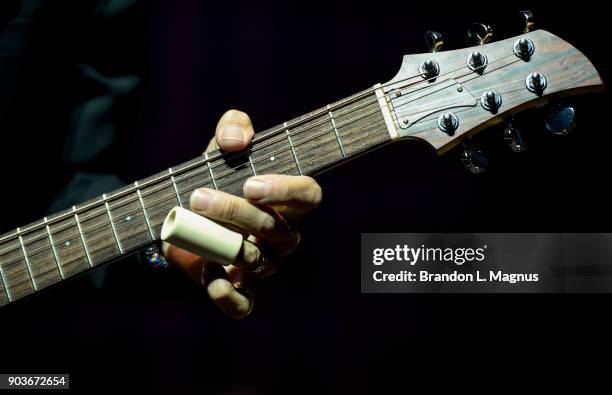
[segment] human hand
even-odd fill
[[[250,177],[243,186],[244,198],[207,188],[199,188],[192,193],[190,200],[191,210],[243,234],[246,238],[235,262],[227,267],[207,260],[164,242],[164,254],[170,262],[176,265],[193,280],[205,287],[212,301],[226,314],[237,319],[247,316],[252,310],[254,302],[254,291],[259,282],[276,271],[282,258],[293,251],[299,244],[300,236],[292,224],[306,213],[319,205],[323,191],[312,177],[271,174]],[[206,152],[219,148],[225,151],[237,151],[247,148],[255,134],[248,114],[232,109],[222,116],[217,126],[215,136],[209,144]]]

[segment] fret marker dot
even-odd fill
[[[127,216],[125,219],[127,221],[129,221],[133,218],[131,216]]]
[[[66,241],[64,244],[66,245],[64,246],[68,246],[72,243],[70,241]]]
[[[270,159],[270,161],[274,161],[275,160],[275,156],[272,156]]]

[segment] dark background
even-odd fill
[[[253,316],[239,322],[226,318],[209,302],[204,292],[174,272],[158,273],[131,263],[116,262],[108,268],[115,281],[99,290],[91,287],[85,277],[0,311],[0,372],[69,372],[73,389],[88,393],[121,385],[145,391],[245,394],[274,393],[378,393],[391,387],[408,392],[420,385],[431,387],[466,385],[483,388],[491,380],[497,385],[527,387],[527,380],[537,378],[543,388],[579,382],[583,391],[601,378],[610,349],[609,295],[361,295],[359,281],[360,232],[483,231],[610,232],[609,145],[611,138],[608,92],[573,98],[568,102],[577,106],[578,128],[565,138],[546,133],[541,112],[532,111],[517,119],[528,143],[528,152],[514,155],[502,144],[500,127],[483,132],[477,140],[489,153],[490,169],[477,177],[461,168],[458,149],[438,158],[424,143],[398,143],[317,177],[325,193],[323,205],[302,224],[303,244],[276,275],[262,284]],[[605,82],[610,78],[605,14],[597,3],[562,4],[524,3],[489,4],[480,2],[450,7],[432,2],[419,6],[412,2],[239,4],[230,2],[207,3],[195,1],[154,1],[144,18],[117,26],[118,32],[143,39],[142,53],[108,58],[110,67],[120,67],[122,59],[141,59],[149,77],[128,150],[115,157],[123,177],[129,182],[199,155],[212,135],[218,117],[229,107],[247,111],[260,130],[394,77],[404,54],[425,52],[423,32],[436,29],[445,35],[448,50],[463,47],[467,25],[478,20],[496,25],[497,39],[520,34],[515,12],[525,7],[535,12],[538,27],[553,32],[577,47],[595,64]],[[60,181],[52,176],[57,169],[44,163],[60,131],[50,128],[25,137],[3,130],[5,171],[3,227],[6,231],[42,216]],[[67,90],[74,88],[59,70],[56,79]],[[45,98],[62,97],[56,92],[40,92]],[[31,114],[61,118],[62,114]]]

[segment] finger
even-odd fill
[[[294,249],[299,241],[299,237],[291,229],[284,218],[270,207],[262,206],[255,206],[246,200],[227,193],[206,188],[201,188],[194,191],[190,198],[190,208],[197,213],[217,221],[237,226],[250,234],[262,237],[268,243],[273,244],[275,248],[285,251]]]
[[[238,151],[247,147],[251,142],[254,135],[254,130],[250,118],[246,113],[236,110],[228,110],[221,118],[217,126],[215,136],[216,142],[220,148],[226,151]]]
[[[207,290],[209,296],[215,305],[216,305],[227,315],[235,319],[240,319],[246,317],[252,309],[253,302],[252,298],[238,291],[231,282],[228,274],[224,268],[212,262],[205,262],[202,274],[202,281]]]
[[[251,177],[247,180],[243,188],[243,192],[246,198],[250,201],[259,204],[292,206],[291,207],[305,211],[313,209],[319,205],[322,199],[322,191],[319,185],[312,177],[304,176],[294,176],[274,174]]]
[[[202,272],[205,261],[199,256],[190,252],[165,242],[162,243],[162,250],[164,255],[171,264],[178,267],[189,278],[200,285],[202,282]]]
[[[198,284],[204,286],[211,299],[223,312],[232,317],[237,319],[245,317],[252,309],[253,298],[238,291],[233,284],[239,285],[245,282],[240,272],[234,267],[230,267],[227,272],[223,267],[210,262],[206,262],[203,258],[189,252],[167,243],[165,243],[161,246],[165,256],[172,264],[177,266],[192,280]]]
[[[285,249],[281,251],[272,251],[268,249],[264,250],[256,243],[252,241],[253,239],[251,235],[249,238],[244,240],[241,250],[239,252],[233,265],[248,274],[255,279],[262,279],[275,273],[278,268],[278,263],[281,257],[293,251],[290,249]],[[298,236],[298,244],[299,242],[299,234]]]

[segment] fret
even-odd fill
[[[375,94],[372,94],[354,101],[350,97],[337,103],[348,103],[336,112],[334,116],[336,127],[338,134],[342,141],[346,158],[361,153],[370,148],[391,141],[389,133],[382,113]]]
[[[175,183],[171,180],[166,180],[157,184],[146,187],[141,190],[141,198],[143,207],[145,207],[152,238],[156,240],[161,238],[161,230],[164,221],[169,211],[176,206],[180,204],[178,190]]]
[[[204,187],[212,189],[217,189],[213,182],[207,163],[201,163],[200,167],[197,168],[176,176],[175,181],[180,198],[181,204],[189,208],[189,201],[191,193],[197,188]],[[176,167],[173,171],[176,173]]]
[[[23,238],[21,234],[20,228],[17,228],[18,237],[23,255],[28,273],[30,278],[30,280],[35,291],[37,290],[36,284],[34,281],[30,264],[25,248],[23,241]]]
[[[105,207],[112,231],[117,247],[120,253],[123,254],[123,250],[119,241],[113,219],[110,209],[107,196],[106,194],[102,194],[103,198]]]
[[[6,281],[4,277],[4,275],[0,266],[0,306],[6,305],[7,304],[11,302],[10,298],[9,298],[6,286]]]
[[[15,300],[32,293],[35,292],[31,277],[24,258],[19,238],[15,237],[2,244],[2,251],[0,254],[0,270],[3,280],[3,286],[7,294],[7,298],[11,301]]]
[[[242,187],[247,178],[253,176],[253,172],[250,165],[249,156],[249,152],[238,152],[210,162],[209,161],[211,173],[216,181],[216,189],[239,196],[243,195]]]
[[[176,185],[175,179],[173,175],[172,174],[172,168],[169,168],[168,171],[169,176],[170,174],[170,178],[177,200],[177,201],[180,207],[183,207],[183,203],[181,201],[178,189]]]
[[[87,258],[88,263],[90,267],[93,267],[93,263],[87,247],[79,219],[79,217],[76,211],[76,206],[72,206],[73,211],[76,224],[81,241],[82,242],[84,251]]]
[[[144,202],[143,201],[141,192],[139,188],[138,187],[138,181],[135,181],[134,183],[140,204],[142,208],[144,218],[150,234],[152,240],[154,240],[155,236],[151,227],[147,214]]]
[[[268,174],[273,173],[291,175],[300,175],[291,149],[284,138],[284,134],[260,141],[254,145],[251,152],[251,162],[257,174]],[[263,136],[267,132],[261,132],[258,136]]]
[[[73,208],[65,210],[48,218],[49,232],[52,238],[55,251],[61,271],[66,279],[67,278],[91,268],[90,259],[85,249],[85,243],[78,225]]]
[[[258,175],[257,174],[256,170],[252,161],[251,155],[249,155],[248,158],[250,166],[254,176]]]
[[[80,225],[85,244],[91,263],[95,266],[103,263],[118,256],[121,252],[116,238],[113,229],[106,207],[105,194],[100,198],[92,199],[91,203],[85,203],[77,206],[77,210],[81,212],[78,222]]]
[[[346,156],[343,145],[340,138],[332,112],[330,109],[330,105],[327,105],[328,113],[338,144],[341,152],[342,158],[342,159],[346,158]]]
[[[108,197],[109,208],[119,244],[122,251],[129,251],[143,246],[149,243],[153,240],[150,233],[146,218],[137,193],[133,190],[132,186],[129,185],[111,193]],[[115,194],[121,196],[114,201]]]
[[[327,108],[322,108],[291,121],[291,123],[307,118],[306,122],[301,123],[293,128],[288,130],[290,137],[289,142],[292,149],[299,161],[299,169],[302,174],[312,174],[321,169],[333,163],[335,163],[343,159],[342,152],[339,148],[333,124],[328,114]]]
[[[45,228],[51,248],[56,265],[61,278],[64,279],[64,275],[59,264],[59,260],[54,244],[53,238],[49,229],[48,221],[47,217],[44,217]]]
[[[209,174],[212,181],[212,183],[214,187],[214,189],[218,190],[218,187],[214,176],[212,170],[211,164],[207,153],[204,153],[204,155],[206,159],[206,165],[208,169]]]
[[[287,122],[284,122],[283,127],[284,125],[287,141],[288,139],[289,146],[290,148],[299,173],[301,175],[303,174],[294,147],[292,143],[291,136],[289,132],[289,129],[287,129]]]
[[[32,227],[27,227],[35,229],[23,233],[22,240],[24,252],[33,282],[35,289],[38,290],[57,282],[62,279],[57,260],[54,254],[52,245],[50,241],[46,227]],[[47,222],[44,220],[35,225],[43,225]]]

